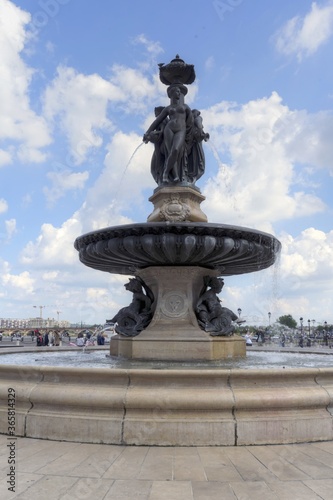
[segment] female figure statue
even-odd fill
[[[184,85],[179,84],[168,87],[168,95],[170,98],[170,105],[165,107],[160,113],[148,129],[143,138],[144,142],[154,141],[154,136],[153,132],[158,130],[159,125],[165,120],[165,125],[163,129],[163,146],[165,154],[165,161],[163,167],[162,183],[176,183],[184,180],[186,167],[186,140],[191,132],[194,120],[191,110],[183,101],[183,96],[188,92]]]
[[[188,141],[187,152],[187,166],[186,170],[187,178],[188,182],[194,183],[203,175],[205,168],[205,158],[202,143],[203,139],[206,142],[209,138],[209,134],[204,132],[203,127],[203,122],[200,111],[196,109],[192,109],[193,121],[193,125],[191,133],[191,141]]]

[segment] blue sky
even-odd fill
[[[283,314],[333,323],[333,242],[332,217],[333,131],[333,0],[291,2],[235,0],[208,1],[204,0],[95,2],[72,0],[18,1],[0,0],[0,212],[0,316],[25,318],[37,315],[33,305],[43,306],[43,317],[56,317],[59,310],[61,319],[101,324],[132,299],[123,287],[126,277],[106,274],[86,268],[79,261],[72,244],[77,236],[92,230],[124,223],[145,222],[153,207],[148,200],[156,186],[150,174],[151,145],[142,145],[142,135],[152,121],[154,106],[168,103],[164,87],[158,80],[158,62],[168,63],[178,53],[186,62],[194,64],[197,77],[186,98],[188,104],[201,110],[205,129],[212,139],[205,145],[206,173],[197,183],[207,200],[201,205],[210,222],[235,224],[270,232],[281,240],[283,247],[279,262],[271,269],[241,277],[226,278],[222,298],[226,306],[234,310],[240,307],[249,324],[267,324],[269,311],[273,320]]]

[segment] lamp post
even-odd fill
[[[325,329],[324,332],[324,341],[326,346],[328,346],[328,338],[327,325],[327,321],[325,321],[324,324]]]
[[[62,311],[56,311],[57,315],[57,323],[59,327],[59,316],[61,312]]]
[[[239,307],[237,310],[239,318],[239,321],[240,319],[242,311],[241,307],[240,309]],[[240,325],[241,321],[240,320],[238,326],[238,333],[241,334],[241,330]]]
[[[270,326],[271,316],[271,312],[268,312],[269,328]]]
[[[311,321],[312,320],[308,319],[308,323],[309,337],[311,333],[311,326],[310,325]]]
[[[300,317],[301,333],[301,335],[299,341],[299,346],[302,347],[303,347],[303,319],[304,318]]]

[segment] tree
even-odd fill
[[[297,322],[290,314],[288,315],[284,315],[279,317],[277,321],[282,325],[286,326],[292,329],[295,329],[297,326]]]

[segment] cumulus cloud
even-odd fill
[[[6,165],[12,163],[12,155],[10,151],[6,151],[2,149],[0,149],[0,167],[4,165]]]
[[[300,62],[304,57],[308,57],[314,54],[333,34],[333,3],[330,1],[320,5],[315,2],[312,3],[310,12],[303,16],[296,16],[286,22],[274,36],[276,51],[288,56],[295,55]]]
[[[5,224],[7,236],[7,240],[10,240],[12,237],[17,231],[16,225],[16,221],[15,219],[5,220]]]
[[[31,17],[29,13],[25,12],[8,0],[0,0],[0,43],[1,47],[0,64],[1,75],[0,88],[0,106],[1,110],[0,121],[0,141],[2,141],[2,148],[0,156],[0,164],[6,164],[11,163],[17,154],[17,158],[23,162],[39,162],[44,161],[46,157],[43,148],[51,143],[51,139],[48,127],[44,118],[32,109],[29,97],[29,90],[34,71],[25,62],[22,56],[22,52],[29,40],[29,35],[26,29]]]
[[[23,250],[21,258],[21,263],[40,269],[49,267],[50,270],[59,267],[71,266],[76,261],[76,252],[73,245],[75,239],[81,232],[81,225],[74,213],[73,217],[64,222],[60,228],[56,228],[51,224],[43,224],[41,228],[41,233],[35,242],[30,241]]]
[[[309,228],[301,232],[298,237],[294,238],[287,234],[283,238],[284,255],[281,264],[281,271],[287,276],[295,276],[301,279],[307,279],[310,277],[318,279],[330,280],[333,279],[333,231],[326,233],[320,230],[313,228]]]
[[[317,195],[299,189],[295,182],[296,163],[305,160],[303,142],[309,150],[312,144],[307,140],[312,133],[312,128],[308,126],[314,116],[309,116],[305,121],[303,113],[292,112],[283,104],[280,96],[274,91],[270,97],[255,100],[242,105],[224,102],[220,103],[204,112],[205,127],[210,133],[218,154],[227,158],[226,162],[220,162],[217,174],[207,180],[203,188],[204,194],[208,196],[204,206],[213,221],[228,221],[240,223],[245,216],[247,222],[262,230],[272,230],[271,224],[277,221],[318,213],[325,209],[325,205]],[[323,148],[313,147],[311,155],[307,157],[317,169],[321,161],[320,156]],[[320,142],[325,143],[320,134],[325,130],[323,123],[321,129],[317,129],[317,147]],[[325,126],[333,127],[331,117],[327,116]],[[332,146],[327,143],[326,146],[332,150]]]
[[[6,200],[2,198],[0,200],[0,214],[6,212],[8,209],[8,204]]]
[[[331,316],[331,294],[333,278],[333,231],[326,232],[310,227],[301,232],[297,237],[286,233],[279,236],[282,244],[282,253],[278,269],[279,291],[276,298],[276,307],[283,314],[287,314],[297,310],[300,316],[314,318],[319,322],[322,322]]]
[[[1,261],[0,264],[1,273],[0,274],[0,293],[3,297],[10,296],[10,294],[14,292],[17,298],[27,297],[26,296],[27,293],[32,293],[34,290],[34,280],[28,271],[24,271],[19,274],[13,274],[10,267],[9,263],[5,261]]]
[[[112,125],[106,114],[108,102],[110,98],[118,99],[122,98],[122,91],[118,89],[98,75],[83,75],[71,68],[60,66],[57,71],[57,76],[47,88],[44,95],[44,113],[48,120],[60,119],[62,130],[66,135],[73,158],[74,164],[81,164],[85,159],[88,151],[92,148],[100,147],[102,143],[101,130],[110,130]]]
[[[60,198],[64,197],[69,191],[82,190],[89,177],[89,172],[86,171],[82,172],[73,172],[64,170],[60,172],[52,172],[52,171],[47,174],[48,179],[52,182],[52,188],[44,187],[43,190],[49,204],[52,204]]]
[[[158,55],[164,52],[163,48],[162,48],[160,43],[152,40],[148,39],[146,35],[142,33],[134,38],[133,40],[133,44],[138,44],[143,45],[148,53],[154,56],[154,58]]]
[[[114,131],[115,127],[113,120],[114,115],[113,111],[121,110],[127,114],[142,114],[147,108],[147,103],[156,93],[160,85],[156,80],[150,81],[141,70],[122,66],[117,64],[112,66],[109,79],[105,79],[97,74],[84,75],[69,67],[59,65],[56,78],[46,89],[44,95],[44,112],[47,119],[54,122],[59,121],[68,141],[74,164],[80,164],[86,159],[89,152],[102,146],[105,134]],[[109,107],[112,102],[112,108]]]

